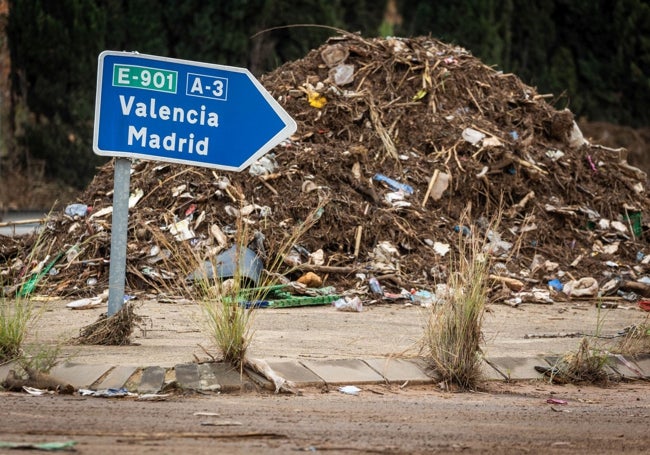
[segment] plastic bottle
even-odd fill
[[[429,291],[423,290],[419,290],[411,289],[411,297],[413,302],[420,305],[420,306],[427,307],[431,306],[434,302],[434,297]]]
[[[372,293],[379,295],[383,295],[383,290],[380,284],[376,278],[374,277],[370,277],[369,280],[369,286]]]

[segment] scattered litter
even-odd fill
[[[184,241],[192,239],[196,236],[190,227],[190,218],[186,218],[170,225],[169,228],[170,233],[174,236],[175,240],[180,241]]]
[[[442,257],[446,256],[447,252],[448,254],[450,250],[450,245],[445,243],[439,242],[435,242],[433,246],[434,251],[439,255]]]
[[[345,394],[352,395],[358,395],[361,390],[361,389],[355,386],[351,385],[347,386],[342,386],[338,388],[338,391]]]
[[[549,404],[562,405],[567,405],[568,403],[568,401],[562,399],[550,398],[545,401]]]
[[[338,311],[353,312],[359,312],[363,311],[363,304],[359,297],[355,297],[350,299],[346,297],[344,297],[332,302],[332,306]]]
[[[307,272],[301,276],[297,280],[297,282],[303,284],[309,288],[319,288],[322,286],[323,282],[322,278],[314,272]]]
[[[88,396],[106,398],[138,397],[138,394],[129,392],[126,388],[110,388],[106,389],[95,390],[85,389],[79,389],[78,392],[81,396]]]
[[[66,304],[66,307],[75,310],[79,310],[96,308],[101,306],[105,303],[107,303],[108,295],[108,288],[103,293],[97,296],[88,298],[84,298],[72,301]]]
[[[483,133],[478,131],[471,128],[467,128],[463,130],[461,135],[463,139],[473,145],[476,145],[487,136]]]
[[[428,291],[424,290],[419,290],[411,289],[411,296],[413,303],[421,306],[422,307],[430,307],[434,304],[436,300],[435,295]]]
[[[327,66],[331,68],[336,66],[344,62],[348,58],[349,54],[348,48],[340,44],[335,44],[333,45],[327,45],[321,50],[320,55],[323,61]]]
[[[136,401],[164,401],[172,395],[171,393],[159,394],[161,393],[147,393],[145,394],[141,394],[136,397]]]
[[[376,174],[373,178],[374,180],[386,183],[390,188],[396,191],[402,191],[407,194],[413,194],[414,190],[412,186],[399,182],[382,174]]]
[[[572,280],[564,284],[562,291],[569,297],[595,297],[598,292],[598,282],[592,277],[585,277],[578,280]]]
[[[7,449],[32,450],[53,451],[75,451],[74,446],[78,443],[75,441],[50,442],[40,443],[18,442],[12,442],[0,441],[0,448]]]
[[[285,378],[277,374],[270,366],[267,361],[260,359],[251,359],[247,358],[245,361],[245,366],[262,375],[267,379],[273,382],[275,389],[275,393],[286,392],[296,394],[298,391],[295,384],[291,381],[286,380]]]
[[[344,64],[340,64],[331,69],[329,73],[334,82],[338,86],[342,86],[347,85],[353,82],[354,78],[354,65]]]
[[[453,227],[455,233],[460,233],[464,236],[469,236],[471,235],[471,231],[469,227],[457,225]]]
[[[558,279],[553,279],[549,281],[548,280],[548,285],[554,290],[560,292],[562,292],[563,288],[563,286],[560,280]]]
[[[429,183],[425,197],[423,203],[423,207],[425,204],[428,196],[430,195],[434,201],[439,201],[442,197],[444,193],[448,188],[451,178],[449,174],[435,170]]]
[[[85,217],[88,213],[92,211],[92,207],[87,206],[89,205],[76,203],[74,204],[67,205],[64,211],[65,214],[72,217],[77,217],[81,218]]]
[[[270,175],[277,171],[278,165],[275,159],[275,156],[272,152],[263,156],[250,166],[249,170],[249,174],[256,176],[261,176]]]
[[[309,105],[312,107],[319,109],[323,108],[327,103],[328,102],[326,97],[322,95],[315,91],[311,91],[307,94]]]
[[[143,190],[138,188],[134,192],[130,194],[128,202],[128,208],[131,209],[135,207],[139,201],[144,195],[144,194]]]
[[[35,388],[33,387],[23,386],[22,388],[24,391],[30,395],[35,396],[41,396],[50,394],[54,394],[55,392],[51,390]]]
[[[187,278],[189,281],[206,279],[211,280],[217,278],[223,281],[235,277],[241,280],[248,280],[250,284],[254,286],[258,284],[264,266],[261,260],[257,254],[249,248],[242,246],[233,245],[232,247],[216,256],[215,260],[208,260],[204,262],[202,267],[189,274]]]
[[[368,281],[369,283],[369,287],[372,293],[374,294],[383,296],[384,292],[381,285],[378,280],[374,277],[370,277]]]
[[[556,161],[565,156],[564,152],[560,150],[554,149],[548,149],[545,155],[553,161]]]

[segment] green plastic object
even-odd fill
[[[276,300],[271,300],[269,303],[269,308],[285,308],[290,307],[313,306],[330,304],[341,297],[337,295],[327,295],[325,296],[296,296],[284,299]]]
[[[61,257],[63,253],[59,253],[53,260],[38,273],[33,275],[28,281],[21,286],[18,292],[17,297],[26,297],[32,293],[38,284],[42,277],[46,275],[58,261]]]
[[[241,289],[237,296],[237,302],[241,303],[245,303],[247,307],[264,308],[282,308],[308,306],[326,305],[338,300],[341,296],[332,294],[328,295],[310,296],[296,296],[287,291],[287,286],[281,284],[271,286]],[[224,302],[228,303],[232,301],[230,298],[224,298]]]
[[[626,211],[625,219],[631,224],[632,230],[636,238],[640,238],[643,234],[642,221],[642,212],[636,212]]]

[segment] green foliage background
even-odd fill
[[[320,24],[358,32],[370,38],[386,32],[401,36],[429,35],[464,47],[488,64],[513,73],[542,92],[556,94],[558,107],[568,107],[578,116],[639,127],[650,124],[650,3],[646,0],[467,0],[461,1],[395,0],[401,20],[383,21],[387,1],[353,0],[239,0],[217,1],[191,0],[11,0],[7,28],[12,68],[11,122],[15,138],[12,155],[46,162],[46,175],[82,189],[89,181],[103,159],[91,153],[97,57],[102,50],[122,50],[244,67],[259,75],[287,61],[298,59],[336,33],[321,27],[282,27],[299,24]]]

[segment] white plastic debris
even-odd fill
[[[399,256],[397,248],[389,241],[380,241],[373,250],[373,254],[376,261],[381,262],[386,264],[390,264],[395,257]]]
[[[183,241],[191,239],[195,237],[194,232],[190,229],[189,224],[190,224],[189,219],[186,218],[175,223],[169,226],[170,233],[174,236],[177,241]]]
[[[273,173],[277,170],[278,166],[276,162],[273,154],[267,154],[251,165],[249,169],[249,172],[251,175],[258,176],[268,175]]]
[[[435,242],[433,246],[434,251],[443,258],[450,250],[450,245],[445,243],[439,242]]]
[[[325,255],[323,249],[319,249],[309,254],[309,262],[315,265],[320,266],[324,264],[325,262]]]
[[[91,219],[98,218],[111,214],[113,210],[113,206],[109,206],[99,210],[92,213],[89,218]]]
[[[129,209],[135,207],[135,206],[144,195],[144,193],[142,189],[136,189],[132,194],[131,192],[128,202],[128,207]]]
[[[41,389],[25,386],[23,386],[23,390],[27,393],[33,396],[40,396],[50,394],[54,394],[54,391],[44,390],[46,389]]]
[[[332,305],[335,309],[339,311],[354,312],[359,312],[363,311],[363,305],[361,300],[357,296],[351,299],[344,297],[337,300],[332,303]]]
[[[556,149],[550,149],[545,152],[547,157],[551,159],[552,161],[556,161],[565,156],[564,152],[560,150]]]
[[[102,303],[102,299],[99,295],[98,297],[85,298],[76,300],[68,303],[66,307],[74,310],[78,310],[94,308],[99,307]]]
[[[439,172],[431,188],[431,195],[432,199],[436,201],[440,200],[445,191],[447,190],[451,179],[450,175],[444,172]]]
[[[352,83],[354,79],[354,65],[348,64],[340,64],[331,69],[329,73],[334,82],[338,86],[343,86]]]
[[[463,139],[473,145],[476,145],[482,140],[486,137],[484,133],[471,128],[467,128],[463,130],[461,135]]]
[[[176,198],[177,197],[178,197],[184,192],[187,187],[187,185],[186,184],[182,184],[178,186],[172,188],[172,196]]]
[[[628,227],[623,223],[619,221],[612,221],[611,223],[611,227],[617,231],[621,233],[626,234],[628,233]]]
[[[572,127],[572,129],[569,134],[568,141],[570,148],[577,148],[589,143],[585,139],[579,127],[574,120]]]
[[[483,141],[482,145],[485,147],[499,147],[503,145],[503,144],[497,137],[491,136],[492,137],[485,138]]]
[[[597,295],[598,291],[598,283],[595,278],[591,277],[585,277],[578,280],[573,280],[566,283],[563,287],[563,291],[567,296],[572,297],[592,297]]]
[[[361,390],[361,389],[355,386],[351,385],[347,386],[342,386],[338,388],[339,392],[350,395],[358,395]]]

